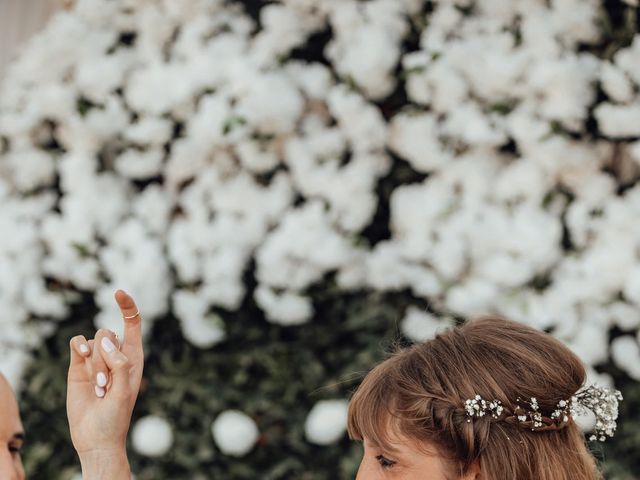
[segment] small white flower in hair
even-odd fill
[[[497,420],[502,414],[504,409],[499,400],[495,399],[492,401],[485,401],[480,395],[476,395],[473,399],[467,399],[465,402],[465,410],[468,417],[482,417],[488,414]]]
[[[618,414],[618,406],[622,398],[621,392],[596,385],[591,385],[581,389],[568,400],[563,399],[558,402],[555,410],[550,413],[548,417],[543,416],[537,398],[532,396],[529,402],[518,397],[513,413],[520,423],[527,423],[526,427],[534,431],[539,428],[545,427],[545,423],[549,425],[554,424],[559,427],[569,422],[570,418],[574,418],[592,411],[596,418],[594,434],[589,437],[590,441],[598,440],[605,441],[607,437],[613,437],[617,426],[616,421]],[[504,410],[499,400],[487,401],[477,394],[473,399],[465,400],[465,410],[468,417],[481,417],[489,413],[495,420],[500,418]],[[526,403],[526,408],[521,405]]]

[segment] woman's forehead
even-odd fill
[[[399,421],[388,419],[384,424],[384,428],[381,424],[381,431],[375,432],[376,434],[369,437],[365,436],[363,440],[371,446],[381,448],[390,453],[418,453],[426,455],[436,455],[437,451],[433,444],[424,439],[413,438],[403,433],[402,428]]]
[[[382,449],[391,453],[395,453],[400,452],[403,448],[403,443],[396,441],[391,440],[387,434],[382,437],[387,441],[383,442],[379,442],[374,438],[364,437],[363,441],[367,445],[375,448]]]
[[[390,442],[384,445],[379,445],[374,441],[365,439],[364,440],[366,446],[383,452],[390,455],[396,460],[413,464],[412,463],[436,460],[440,457],[435,447],[427,441],[420,441],[411,439],[397,440],[397,442]]]

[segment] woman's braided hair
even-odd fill
[[[440,334],[431,340],[396,352],[367,375],[355,393],[350,403],[348,427],[350,436],[356,439],[368,438],[379,445],[391,445],[392,438],[403,437],[428,451],[437,449],[448,467],[451,478],[458,478],[479,461],[483,480],[594,480],[602,478],[586,446],[584,435],[570,416],[567,420],[554,413],[563,399],[571,399],[583,386],[586,376],[583,364],[567,347],[549,335],[524,325],[496,316],[484,316]],[[478,398],[489,403],[498,402],[501,409],[499,416],[488,414],[470,418],[465,401]],[[536,406],[535,417],[529,415],[533,398]]]

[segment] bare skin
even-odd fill
[[[71,356],[68,377],[67,410],[72,441],[81,461],[84,480],[130,480],[131,475],[126,452],[126,439],[133,410],[140,386],[144,361],[140,315],[133,299],[123,291],[117,290],[115,298],[125,319],[125,337],[121,346],[113,333],[106,330],[99,330],[93,340],[87,341],[84,336],[76,336],[70,340]],[[436,453],[432,453],[399,436],[395,436],[392,450],[386,450],[364,438],[365,451],[355,480],[387,480],[391,479],[414,480],[448,480],[443,460]],[[20,456],[24,433],[15,397],[6,380],[0,374],[0,475],[1,480],[25,480],[25,475]],[[456,480],[480,480],[480,468],[475,464],[468,473]],[[98,377],[101,372],[105,378]]]
[[[84,412],[87,404],[95,408],[92,414],[84,413],[85,420],[90,427],[76,429],[92,433],[82,440],[74,438],[74,444],[80,455],[83,466],[83,478],[92,480],[106,478],[117,480],[130,478],[124,445],[133,407],[140,383],[143,358],[139,316],[125,325],[125,339],[122,349],[123,359],[118,356],[119,352],[110,352],[102,348],[102,337],[110,338],[110,332],[99,331],[94,341],[87,342],[87,346],[92,347],[92,353],[80,353],[80,345],[87,341],[82,337],[75,337],[72,341],[72,346],[75,351],[82,394],[82,400],[78,410]],[[452,480],[447,474],[444,461],[436,452],[435,448],[427,448],[423,445],[418,446],[410,440],[398,435],[392,435],[392,450],[385,450],[364,438],[365,451],[355,480]],[[131,316],[137,311],[132,299],[122,292],[115,294],[124,316]],[[455,480],[480,480],[480,468],[476,463],[467,473]],[[103,372],[109,381],[101,393],[96,372]],[[71,415],[72,407],[69,416],[77,420],[80,415]],[[70,391],[72,381],[70,368]]]
[[[417,448],[415,444],[409,440],[396,437],[397,442],[393,443],[393,450],[386,450],[364,438],[364,454],[355,480],[387,480],[391,479],[414,480],[448,480],[452,478],[447,476],[444,462],[434,449]],[[480,470],[478,465],[474,465],[467,474],[456,480],[478,480],[480,476]]]
[[[87,341],[82,335],[70,339],[71,357],[68,376],[67,411],[72,441],[80,459],[84,479],[97,480],[130,480],[131,476],[126,451],[126,439],[133,410],[140,386],[144,360],[141,329],[141,319],[133,298],[119,289],[114,296],[124,317],[134,317],[124,320],[124,341],[121,346],[113,333],[106,330],[98,330],[94,340]],[[98,378],[98,373],[103,373],[104,379]]]
[[[24,439],[24,432],[16,400],[12,390],[5,377],[0,374],[0,478],[4,480],[24,480],[25,476],[20,453]]]

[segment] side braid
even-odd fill
[[[576,422],[558,413],[561,399],[572,399],[584,384],[587,374],[579,358],[559,341],[547,334],[497,316],[486,316],[439,334],[434,339],[398,351],[371,371],[357,389],[349,406],[348,427],[351,438],[369,439],[379,445],[391,448],[401,438],[441,458],[447,478],[458,478],[479,468],[483,480],[603,480],[596,464],[586,445],[584,436]],[[465,399],[486,400],[489,414],[469,417]],[[519,395],[530,400],[530,405],[516,404]],[[532,409],[534,397],[540,408]],[[606,410],[603,414],[615,418],[614,414]],[[594,401],[601,399],[593,392]]]

